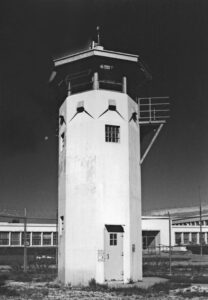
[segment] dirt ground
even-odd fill
[[[132,293],[129,294],[124,291],[95,291],[85,290],[81,288],[59,287],[53,283],[30,283],[14,282],[10,281],[6,284],[10,291],[14,291],[15,295],[0,295],[0,300],[64,300],[76,300],[80,299],[87,300],[91,299],[96,300],[116,300],[144,299],[155,300],[162,300],[175,299],[179,300],[192,299],[201,299],[207,300],[208,296],[197,294],[199,295],[193,294],[193,297],[188,297],[176,295],[174,291],[171,290],[169,294],[160,292],[156,294],[152,294],[150,293],[147,295],[142,294],[142,295]],[[196,291],[195,286],[192,291]]]
[[[188,287],[181,288],[176,290],[172,289],[168,290],[163,289],[157,289],[157,293],[150,288],[155,284],[164,284],[168,283],[168,280],[163,278],[153,277],[158,275],[158,270],[162,269],[164,264],[168,272],[168,262],[161,260],[157,257],[150,261],[150,269],[152,273],[149,278],[145,277],[142,283],[130,284],[124,286],[123,284],[117,285],[115,283],[109,284],[109,288],[105,289],[95,288],[75,288],[60,286],[57,281],[51,281],[52,279],[36,282],[33,277],[31,281],[25,282],[15,281],[23,279],[16,279],[9,277],[6,285],[2,286],[0,284],[0,300],[70,300],[80,299],[87,300],[91,299],[98,300],[109,300],[113,299],[122,300],[138,299],[161,300],[175,299],[177,300],[192,299],[196,300],[200,299],[203,300],[208,299],[208,255],[203,256],[186,254],[187,255],[181,255],[173,256],[172,261],[173,271],[178,273],[174,275],[177,280],[180,273],[181,281],[185,279],[185,274],[190,278],[188,271],[193,274],[193,270],[199,278],[199,271],[202,273],[200,279],[204,279],[200,281],[191,282]],[[10,267],[7,271],[6,266],[2,266],[2,272],[11,272]],[[134,287],[141,289],[141,290],[135,292]],[[178,266],[183,266],[179,269],[173,269]],[[197,287],[196,282],[201,282]],[[162,258],[168,256],[166,253]],[[157,272],[154,274],[155,269]],[[207,275],[205,279],[204,275]],[[206,283],[206,285],[201,284]]]

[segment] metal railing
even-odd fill
[[[139,121],[142,125],[143,122],[144,124],[151,123],[165,123],[168,118],[170,118],[169,114],[170,110],[169,107],[170,103],[168,101],[169,97],[146,97],[144,98],[138,98],[139,114]]]

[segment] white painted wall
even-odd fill
[[[56,230],[56,224],[43,224],[27,223],[27,231],[30,232],[55,232]],[[16,223],[0,222],[0,231],[3,232],[19,232],[24,231],[24,223]]]
[[[129,122],[132,111],[137,110],[137,105],[127,95],[122,93],[102,90],[91,91],[69,96],[60,110],[60,114],[64,114],[66,122],[66,154],[61,154],[59,164],[66,159],[66,169],[62,168],[59,174],[59,216],[64,213],[65,217],[65,232],[59,239],[61,243],[59,254],[59,277],[64,283],[79,284],[87,284],[91,278],[95,278],[97,282],[104,282],[104,263],[97,260],[98,250],[104,250],[104,224],[116,224],[123,225],[125,230],[124,241],[124,281],[141,279],[141,244],[140,219],[141,211],[140,170],[139,159],[140,155],[139,128]],[[105,142],[105,124],[120,126],[120,143],[113,143]],[[113,111],[109,111],[102,116],[98,117],[108,108],[108,100],[115,100],[117,109],[123,118]],[[76,109],[79,101],[84,101],[85,110],[94,117],[92,118],[84,112],[78,114],[72,119],[76,113]],[[132,244],[136,245],[136,252],[132,254]],[[65,186],[63,192],[61,187]]]
[[[145,216],[143,216],[142,219],[142,230],[152,231],[159,231],[160,233],[160,240],[159,244],[166,246],[169,246],[169,218],[163,217]]]

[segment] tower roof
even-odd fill
[[[56,68],[57,67],[66,64],[74,62],[92,57],[101,57],[113,59],[117,59],[123,61],[133,62],[137,63],[139,60],[139,56],[137,55],[130,54],[126,53],[104,50],[103,47],[99,46],[97,46],[97,47],[71,55],[64,56],[56,59],[54,60]]]

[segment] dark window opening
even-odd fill
[[[182,234],[180,232],[176,232],[175,235],[175,243],[178,245],[180,245],[182,241]]]
[[[105,125],[105,141],[107,142],[111,142],[118,143],[120,140],[120,126],[109,125]]]
[[[9,232],[0,232],[0,245],[9,245]]]

